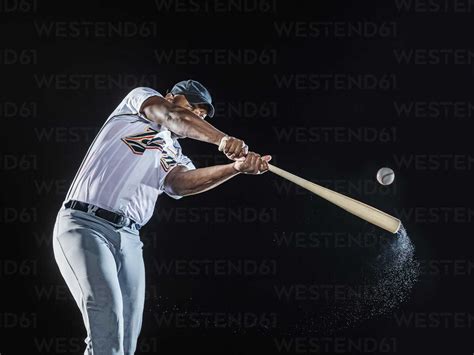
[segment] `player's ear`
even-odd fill
[[[169,92],[168,91],[164,97],[167,101],[172,102],[173,102],[174,96],[172,93]]]

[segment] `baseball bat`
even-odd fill
[[[334,204],[354,215],[392,233],[397,233],[400,228],[401,224],[400,220],[392,216],[366,204],[344,195],[309,181],[268,163],[270,171],[283,178],[292,182]]]

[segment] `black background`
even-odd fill
[[[0,354],[81,353],[85,334],[80,313],[65,287],[54,260],[50,238],[55,217],[69,185],[96,131],[129,90],[136,86],[151,86],[163,93],[177,81],[192,78],[206,84],[219,108],[216,116],[208,121],[225,132],[244,139],[253,151],[273,155],[275,165],[339,191],[401,217],[415,246],[417,258],[422,262],[422,275],[406,301],[393,312],[358,323],[326,336],[326,348],[307,345],[311,339],[322,344],[321,335],[307,330],[289,335],[288,339],[300,338],[307,346],[280,353],[384,352],[406,354],[470,354],[474,352],[473,329],[472,246],[472,112],[468,111],[397,114],[399,103],[425,102],[472,105],[473,67],[469,52],[472,45],[474,6],[467,1],[311,1],[252,1],[179,1],[133,2],[121,4],[112,1],[78,2],[1,1],[1,41],[2,202]],[[279,352],[274,342],[299,320],[298,302],[279,301],[273,290],[274,285],[321,282],[332,277],[357,277],[357,266],[370,257],[372,248],[324,246],[279,246],[276,240],[284,233],[327,233],[326,242],[340,234],[345,238],[374,230],[370,225],[268,173],[261,176],[239,176],[212,191],[177,201],[161,195],[153,218],[143,230],[148,292],[138,353],[258,354]],[[238,313],[275,315],[278,324],[270,330],[260,326],[213,326],[193,323],[158,325],[155,318],[164,312],[208,312],[212,315]],[[158,261],[225,260],[250,260],[255,264],[273,266],[275,272],[238,275],[233,274],[160,272],[154,266]],[[226,162],[214,146],[183,140],[183,150],[199,167]],[[327,87],[311,87],[310,76],[332,75],[377,78],[378,85],[337,86],[329,79]],[[104,35],[100,30],[75,32],[75,25],[88,21],[102,27],[126,22],[142,27],[142,32]],[[395,169],[396,183],[382,188],[375,181],[376,171],[385,165]],[[398,60],[399,50],[432,50],[432,56]],[[184,50],[186,59],[157,60],[156,51]],[[277,30],[282,23],[303,26],[302,32],[283,35]],[[260,59],[216,59],[216,55],[243,52]],[[67,27],[65,31],[47,34],[38,30],[43,24]],[[307,81],[305,85],[281,85],[281,79],[299,76]],[[400,314],[425,319],[403,325],[397,320]],[[65,82],[43,85],[40,78],[63,78]],[[368,29],[360,33],[347,31],[348,23]],[[116,84],[113,78],[128,77],[125,83]],[[379,239],[394,237],[376,230]],[[350,348],[347,344],[351,340],[363,346]],[[407,165],[399,164],[401,156],[412,162]],[[468,53],[461,59],[452,53]],[[346,345],[337,349],[336,340]],[[311,22],[320,32],[308,27]]]

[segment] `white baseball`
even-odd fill
[[[379,169],[376,176],[378,182],[383,185],[388,185],[392,184],[395,178],[395,175],[393,170],[387,167],[382,167],[384,168]]]

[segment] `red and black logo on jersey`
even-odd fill
[[[144,133],[123,137],[121,140],[131,149],[134,154],[142,155],[147,149],[157,149],[163,151],[164,140],[160,137],[155,137],[159,132],[149,127]]]
[[[155,137],[159,132],[149,127],[148,127],[146,131],[142,133],[125,137],[121,139],[132,151],[134,154],[141,155],[148,149],[158,149],[162,154],[160,159],[160,163],[162,167],[166,173],[172,166],[176,165],[176,161],[166,152],[163,147],[165,142],[161,137]]]

